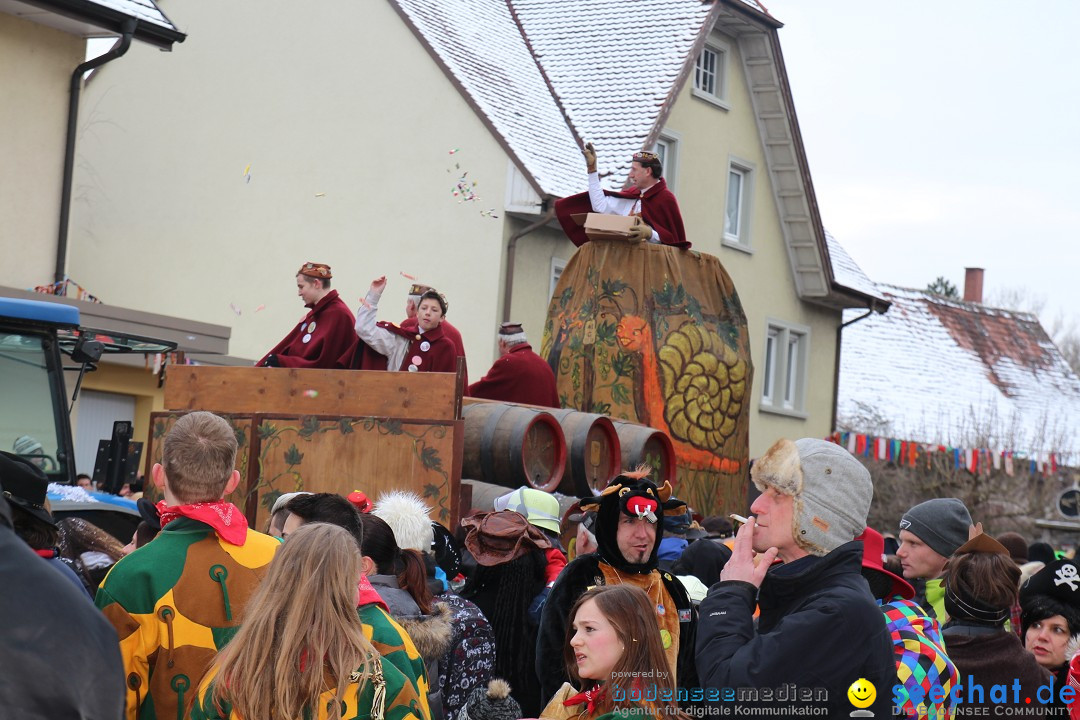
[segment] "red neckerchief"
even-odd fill
[[[214,502],[204,502],[174,506],[168,506],[163,500],[156,504],[156,508],[160,515],[160,520],[162,531],[170,522],[184,516],[211,526],[221,539],[236,546],[242,546],[246,542],[248,525],[245,515],[234,504],[221,500]]]
[[[48,549],[35,549],[34,552],[41,557],[47,559],[52,559],[58,556],[58,551],[52,547]]]
[[[604,686],[596,686],[590,690],[583,691],[569,698],[563,702],[563,705],[568,707],[585,703],[587,712],[591,714],[594,712],[606,695]]]
[[[389,612],[388,606],[370,583],[366,575],[362,574],[358,587],[358,599],[357,606],[359,607],[370,604],[376,604],[381,607],[384,611]]]

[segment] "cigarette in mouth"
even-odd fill
[[[729,515],[732,520],[739,525],[743,525],[748,522],[748,518],[734,513]]]

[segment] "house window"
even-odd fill
[[[567,264],[566,260],[559,258],[552,258],[550,272],[549,301],[554,295],[558,283],[562,273]]]
[[[653,147],[653,152],[657,153],[663,170],[663,176],[669,188],[674,191],[676,187],[679,161],[679,142],[682,137],[679,133],[665,129],[660,135]]]
[[[805,408],[805,393],[807,380],[810,332],[809,328],[771,319],[767,325],[764,376],[762,387],[761,410],[804,416]]]
[[[723,240],[724,244],[748,251],[751,247],[750,236],[750,223],[754,170],[752,165],[744,161],[732,159],[729,163],[729,168],[725,204]]]
[[[729,109],[727,98],[727,80],[728,60],[730,56],[730,47],[718,36],[711,36],[698,56],[695,64],[692,94],[696,97],[703,99],[724,109]]]

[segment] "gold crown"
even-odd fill
[[[639,151],[633,155],[633,161],[641,162],[642,161],[659,161],[659,156],[657,153],[645,151]]]

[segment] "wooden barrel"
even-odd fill
[[[651,427],[625,421],[612,420],[620,442],[622,466],[627,470],[632,470],[642,463],[653,467],[654,471],[650,477],[659,487],[666,481],[675,483],[677,469],[675,451],[668,434]]]
[[[566,468],[559,488],[561,492],[581,497],[590,496],[601,491],[621,472],[620,442],[612,421],[606,416],[578,411],[573,409],[551,410],[551,413],[561,425],[567,446]]]
[[[557,420],[548,413],[531,408],[501,403],[478,403],[465,406],[462,411],[465,425],[462,477],[512,488],[526,485],[549,492],[558,488],[563,478],[566,459],[566,446],[564,436]]]

